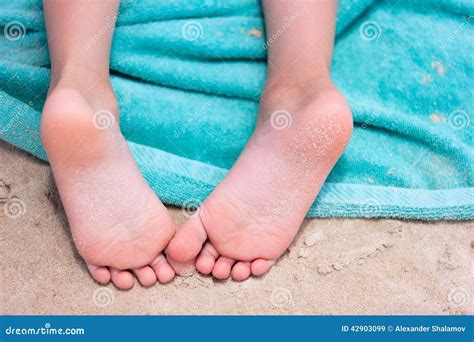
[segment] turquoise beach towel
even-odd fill
[[[386,217],[431,220],[474,219],[473,152],[473,95],[474,2],[462,1],[342,0],[339,5],[332,77],[347,98],[354,113],[355,128],[351,142],[332,172],[309,213],[308,217]],[[266,75],[266,40],[279,37],[265,37],[260,3],[255,0],[144,0],[121,2],[111,56],[112,82],[120,103],[121,127],[139,166],[149,184],[165,203],[179,205],[203,200],[221,180],[238,156],[255,126],[258,100]],[[47,91],[50,71],[41,0],[0,1],[0,138],[42,159],[47,160],[39,135],[40,114]],[[291,14],[281,30],[298,18],[298,14]],[[101,30],[90,42],[101,38]],[[111,18],[104,31],[117,19]]]

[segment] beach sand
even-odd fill
[[[218,281],[197,274],[177,278],[169,284],[143,288],[137,282],[131,291],[118,291],[111,285],[104,287],[93,281],[73,245],[63,210],[48,165],[5,143],[0,143],[0,208],[8,201],[16,200],[23,210],[17,218],[7,217],[0,209],[0,314],[257,314],[435,314],[474,314],[474,222],[443,222],[429,223],[393,220],[339,219],[316,219],[306,220],[296,240],[287,252],[267,275],[242,282]],[[186,219],[179,208],[169,208],[177,224]]]

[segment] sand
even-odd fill
[[[74,248],[63,211],[47,164],[5,143],[0,143],[0,209],[9,202],[10,217],[0,210],[0,314],[351,314],[474,314],[474,222],[445,222],[429,223],[393,220],[333,219],[307,219],[294,243],[268,275],[238,283],[231,281],[218,281],[196,274],[175,279],[171,284],[143,288],[137,282],[131,291],[118,291],[111,285],[104,287],[93,281]],[[169,208],[177,223],[183,222],[185,218],[180,208]]]

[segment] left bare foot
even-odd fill
[[[171,281],[175,274],[162,252],[175,232],[175,226],[167,210],[149,187],[135,163],[118,125],[118,107],[110,85],[96,87],[93,91],[85,92],[79,81],[80,77],[73,77],[69,75],[61,78],[49,94],[42,113],[42,139],[50,161],[56,182],[67,216],[73,238],[79,253],[85,261],[92,277],[100,283],[106,284],[111,280],[119,289],[130,289],[134,283],[131,270],[143,286],[153,285],[157,280],[163,283]]]

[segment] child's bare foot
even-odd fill
[[[259,123],[247,146],[224,180],[204,202],[196,215],[183,225],[171,242],[168,248],[169,256],[180,262],[188,261],[196,257],[196,269],[205,274],[212,273],[216,278],[223,279],[230,277],[236,280],[243,280],[252,275],[260,275],[268,271],[273,264],[286,250],[293,240],[306,214],[330,171],[342,153],[351,135],[352,119],[350,109],[343,97],[328,80],[317,89],[306,92],[293,89],[275,87],[266,91],[261,101]]]
[[[118,288],[125,289],[132,288],[134,281],[130,269],[134,273],[142,285],[148,286],[153,284],[158,280],[164,283],[170,281],[175,275],[162,253],[175,231],[174,224],[166,209],[146,183],[134,161],[118,125],[118,110],[115,97],[108,82],[104,84],[90,82],[85,86],[81,86],[80,81],[86,78],[83,74],[78,77],[62,77],[52,89],[45,104],[42,116],[42,139],[49,158],[77,249],[86,262],[91,275],[99,282],[105,284],[111,280]]]

